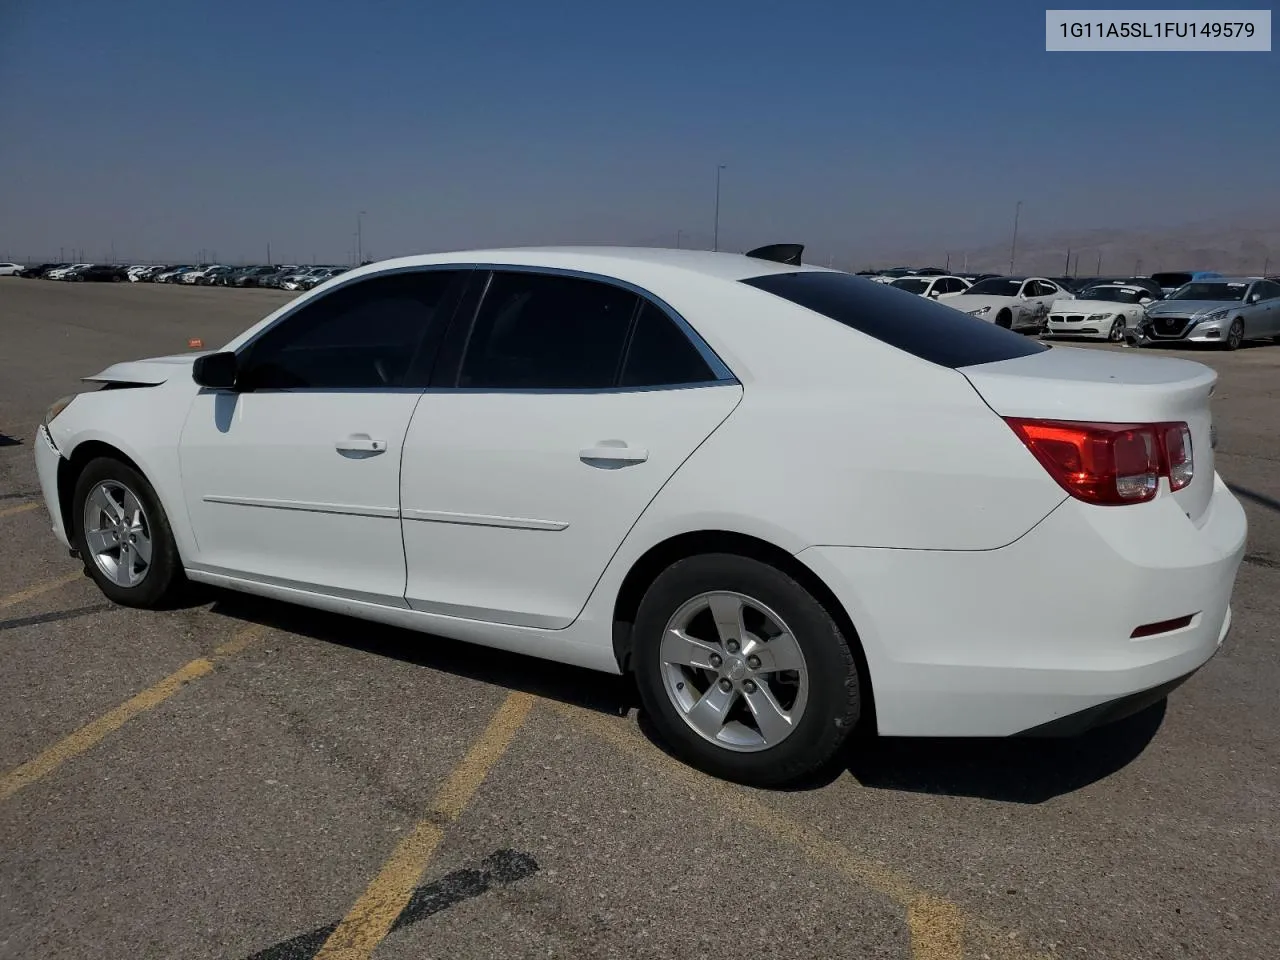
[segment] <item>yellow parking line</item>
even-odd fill
[[[87,751],[136,716],[157,706],[172,696],[188,683],[212,671],[216,660],[239,652],[263,632],[262,626],[253,625],[239,631],[232,640],[216,649],[210,657],[194,660],[112,710],[75,731],[32,759],[0,776],[0,800],[4,800],[55,770],[67,761]]]
[[[912,956],[921,960],[963,960],[963,935],[964,923],[958,908],[949,901],[929,896],[918,897],[907,905],[907,920],[910,933]]]
[[[1006,935],[973,917],[964,917],[956,905],[918,889],[908,878],[838,843],[727,782],[712,779],[654,749],[630,730],[628,725],[578,707],[557,703],[552,705],[579,728],[651,766],[659,766],[690,793],[702,793],[731,813],[738,823],[746,823],[801,850],[809,860],[877,892],[898,903],[907,914],[913,960],[958,960],[963,957],[966,938],[982,948],[974,955],[1009,960],[1048,960],[1047,955],[1032,952],[1017,943],[1017,938]]]
[[[39,505],[39,501],[33,501],[15,506],[0,509],[0,518],[16,515],[36,509]]]
[[[26,601],[71,583],[82,578],[84,574],[81,569],[63,576],[40,582],[30,587],[4,597],[0,598],[0,610]]]
[[[315,960],[367,960],[386,935],[406,905],[443,837],[442,826],[458,817],[492,767],[508,748],[536,699],[531,694],[511,692],[483,732],[441,788],[424,816],[396,847],[377,875],[315,956]]]

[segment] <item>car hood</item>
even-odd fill
[[[1188,317],[1199,316],[1221,310],[1239,309],[1245,305],[1240,301],[1210,301],[1175,300],[1171,301],[1158,301],[1147,309],[1147,316],[1167,316]]]
[[[84,382],[99,383],[124,383],[144,385],[157,385],[179,377],[190,377],[195,358],[215,351],[208,350],[116,363],[95,375],[81,378]]]
[[[1051,312],[1094,313],[1116,313],[1126,309],[1138,307],[1136,304],[1125,304],[1113,301],[1080,299],[1060,299],[1054,301],[1051,306]]]

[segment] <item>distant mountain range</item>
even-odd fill
[[[1130,273],[1145,275],[1162,270],[1212,270],[1225,274],[1280,274],[1280,226],[1236,227],[1211,222],[1167,228],[1137,229],[1105,229],[1049,235],[1019,234],[1014,269],[1017,274],[1061,275],[1068,273],[1081,276]],[[965,267],[974,272],[1009,272],[1010,242],[1005,242],[950,253],[950,269],[959,271]],[[896,265],[946,267],[946,254],[934,249],[917,248],[883,252],[874,259],[857,265],[857,269],[888,268]],[[1066,266],[1069,251],[1072,267]]]

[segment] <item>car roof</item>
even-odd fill
[[[769,274],[808,271],[829,271],[825,268],[804,264],[799,266],[749,257],[742,254],[681,249],[595,245],[574,246],[536,246],[480,249],[418,255],[380,261],[348,271],[351,275],[379,272],[392,269],[453,263],[471,263],[535,267],[592,272],[625,280],[637,272],[652,273],[653,268],[697,274],[709,278],[736,281]]]

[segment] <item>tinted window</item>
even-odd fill
[[[1163,272],[1152,274],[1152,280],[1159,284],[1162,288],[1174,288],[1190,282],[1192,279],[1192,274],[1184,272]]]
[[[626,355],[620,385],[624,387],[661,386],[711,382],[717,379],[695,346],[671,318],[651,303],[645,302],[642,307]]]
[[[923,298],[903,296],[898,292],[854,276],[835,272],[815,271],[767,275],[742,282],[800,305],[929,362],[953,368],[1026,356],[1049,349],[1044,345],[949,306]],[[786,330],[779,330],[779,347],[786,346]]]
[[[516,389],[578,389],[609,388],[616,384],[627,337],[638,300],[636,295],[613,285],[583,279],[519,272],[496,272],[484,296],[463,361],[458,386],[466,388]]]
[[[975,283],[966,293],[975,295],[1009,297],[1016,297],[1022,287],[1022,281],[1014,278],[993,278]]]
[[[966,289],[965,283],[959,278],[950,277],[939,281],[942,293],[959,293]]]
[[[1187,283],[1169,296],[1170,300],[1182,300],[1221,301],[1226,302],[1243,300],[1249,285],[1247,282],[1219,282],[1208,281]]]
[[[931,281],[925,279],[913,277],[895,279],[890,285],[898,289],[904,290],[909,293],[919,295],[923,295],[928,291]]]
[[[452,271],[425,271],[373,277],[342,287],[311,302],[268,331],[250,348],[246,384],[254,388],[369,388],[402,386],[420,344],[437,342],[449,317],[449,294],[458,274]]]

